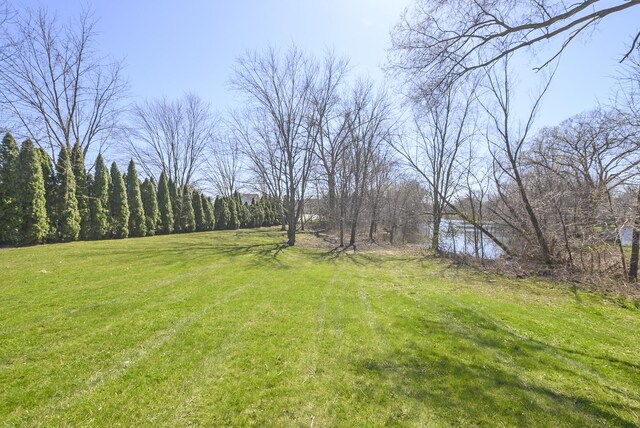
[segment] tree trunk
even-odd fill
[[[355,251],[356,245],[356,239],[357,225],[357,221],[354,220],[351,226],[350,241],[349,245],[353,247]]]
[[[374,212],[371,221],[370,225],[369,234],[369,238],[371,241],[375,241],[374,237],[376,232],[377,232],[377,221],[375,215],[375,210]]]
[[[509,154],[513,171],[513,175],[526,211],[535,233],[539,245],[542,252],[544,262],[549,266],[553,264],[551,253],[547,242],[537,217],[530,202],[525,188],[519,173],[516,162],[512,157],[510,151]]]
[[[296,230],[297,226],[296,215],[295,197],[291,196],[288,201],[287,220],[287,228],[288,246],[295,246],[296,236]]]
[[[442,212],[438,198],[434,196],[434,200],[432,208],[432,215],[433,221],[432,228],[433,226],[433,231],[431,239],[431,246],[436,254],[440,254],[440,247],[439,243],[440,233],[440,229],[442,214]]]
[[[637,194],[637,198],[636,215],[633,226],[631,254],[628,277],[632,281],[637,281],[638,275],[638,267],[640,255],[640,185]]]
[[[338,216],[336,198],[335,183],[335,179],[334,174],[328,174],[328,193],[329,215],[329,229],[333,229],[338,221]]]

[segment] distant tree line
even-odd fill
[[[549,39],[564,40],[558,54],[582,31],[606,16],[639,5],[635,1],[586,11],[587,2],[566,6],[547,2],[513,5],[505,0],[485,5],[471,0],[415,1],[393,31],[389,70],[405,103],[399,104],[389,89],[350,75],[349,58],[339,58],[330,52],[319,58],[295,47],[248,52],[239,58],[229,82],[243,102],[223,119],[198,94],[186,94],[177,100],[157,99],[123,107],[128,85],[121,75],[122,63],[98,53],[94,18],[81,12],[78,22],[61,22],[45,10],[16,9],[0,28],[0,99],[2,119],[21,141],[28,138],[20,149],[8,134],[0,154],[0,241],[5,244],[53,242],[280,225],[292,247],[296,242],[296,233],[312,223],[340,247],[354,249],[363,242],[420,243],[443,255],[456,251],[456,241],[463,232],[465,253],[478,259],[502,257],[547,271],[560,270],[578,278],[638,279],[640,255],[640,36],[634,38],[626,54],[614,101],[541,130],[534,124],[553,79],[557,55],[540,61],[539,90],[528,107],[518,105],[517,55]],[[100,155],[88,173],[81,158],[107,152],[117,144],[127,151],[148,178],[140,183],[133,161],[123,177],[114,163],[109,170]],[[214,203],[195,189],[206,185],[218,195]],[[240,197],[239,188],[262,194],[249,203]],[[500,249],[487,255],[484,247]]]
[[[49,242],[61,242],[149,236],[156,234],[182,233],[267,226],[280,223],[273,200],[264,197],[250,204],[243,204],[238,193],[230,197],[217,198],[215,202],[190,185],[178,186],[162,172],[157,185],[150,177],[140,181],[134,161],[130,161],[125,175],[121,174],[115,161],[108,170],[101,154],[96,159],[92,174],[86,171],[82,147],[77,143],[71,148],[61,147],[55,165],[45,150],[37,147],[27,138],[19,148],[13,136],[7,132],[0,147],[0,245],[28,245]]]

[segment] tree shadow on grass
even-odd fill
[[[217,254],[229,257],[246,256],[252,256],[256,265],[272,264],[282,268],[287,268],[290,266],[283,262],[280,257],[282,251],[289,246],[285,243],[266,243],[264,244],[234,245],[235,244],[219,245],[214,245],[208,248]]]
[[[352,362],[352,370],[357,376],[372,379],[372,383],[387,386],[386,393],[394,400],[389,404],[406,403],[430,409],[435,415],[453,424],[471,425],[556,426],[612,426],[633,427],[638,423],[637,416],[640,412],[640,398],[638,387],[633,385],[639,374],[637,365],[615,358],[616,366],[608,367],[606,371],[600,371],[601,356],[584,351],[576,351],[550,345],[540,340],[521,337],[488,316],[462,307],[455,307],[440,320],[396,316],[394,321],[406,328],[407,324],[421,333],[417,341],[414,336],[401,342],[393,349],[363,357],[361,353],[355,353]],[[575,351],[582,356],[578,359],[571,358]],[[399,337],[396,330],[392,337]],[[608,374],[615,374],[610,380]]]
[[[315,253],[314,257],[319,261],[329,261],[334,263],[340,260],[344,260],[361,267],[369,265],[374,265],[379,267],[383,266],[385,262],[390,262],[395,263],[402,260],[398,258],[392,259],[386,259],[378,255],[371,253],[357,252],[353,252],[351,248],[347,247],[336,247],[328,251],[322,251]],[[407,261],[413,261],[412,257],[411,259],[407,259]]]

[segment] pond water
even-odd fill
[[[464,254],[489,259],[494,259],[500,257],[505,252],[490,239],[479,232],[471,224],[459,219],[443,219],[441,224],[440,239],[440,246],[442,251],[458,254]],[[632,239],[632,227],[626,226],[620,230],[619,234],[622,244],[630,247]],[[496,227],[490,224],[485,226],[500,239],[504,238]],[[428,224],[426,227],[426,237],[425,245],[430,246],[431,230]]]
[[[624,226],[620,231],[620,238],[623,245],[627,246],[631,246],[632,242],[632,236],[633,228],[630,226]]]
[[[495,259],[504,254],[502,249],[496,245],[493,241],[482,234],[478,231],[470,224],[460,219],[443,219],[440,228],[440,247],[442,251],[451,253],[471,255],[487,259]],[[425,245],[430,245],[431,231],[428,225],[426,231],[427,240]],[[485,225],[492,233],[496,233],[499,238],[499,234],[492,225]]]

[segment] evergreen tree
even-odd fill
[[[240,226],[240,222],[238,214],[238,208],[235,197],[231,196],[232,197],[225,197],[225,202],[227,205],[229,212],[229,216],[226,223],[227,229],[234,230],[238,229]]]
[[[205,230],[209,231],[214,230],[215,226],[215,216],[213,204],[212,205],[211,200],[203,195],[201,195],[202,203],[204,214]]]
[[[146,220],[141,195],[140,184],[134,162],[132,159],[128,166],[126,177],[127,199],[129,211],[129,220],[128,224],[129,230],[129,236],[140,237],[146,235]]]
[[[91,186],[89,186],[91,196],[89,201],[90,215],[91,218],[90,223],[91,239],[104,239],[109,234],[110,220],[109,189],[110,185],[110,176],[101,154],[99,154],[95,162],[94,168],[95,176],[92,181]]]
[[[194,190],[192,193],[192,204],[194,213],[195,221],[195,226],[197,231],[206,231],[206,225],[204,209],[202,198],[202,196],[199,192]]]
[[[141,189],[141,194],[145,217],[146,231],[149,236],[154,235],[159,226],[160,218],[156,188],[152,180],[146,178],[142,184]]]
[[[276,214],[272,207],[271,200],[265,196],[261,196],[260,203],[262,206],[264,214],[264,217],[262,225],[267,227],[274,225],[274,219],[276,218]]]
[[[0,243],[3,244],[15,245],[19,242],[21,221],[18,200],[20,190],[18,186],[18,179],[19,159],[20,153],[16,142],[10,133],[7,132],[1,143],[0,150]]]
[[[282,216],[286,216],[286,212],[282,213],[284,209],[281,201],[273,198],[269,198],[268,200],[271,213],[271,226],[282,225]]]
[[[88,194],[89,194],[89,189],[87,184],[85,164],[83,152],[78,142],[76,142],[72,151],[72,167],[76,183],[76,197],[78,204],[78,209],[81,220],[80,239],[90,239],[90,235],[89,231],[91,222]]]
[[[235,206],[237,218],[237,228],[244,228],[249,227],[250,219],[250,215],[247,205],[243,204],[239,192],[235,191],[232,197],[233,202]]]
[[[50,214],[54,230],[53,235],[57,241],[65,242],[77,240],[80,232],[80,224],[81,220],[76,197],[76,184],[71,162],[71,157],[69,152],[65,146],[59,152],[56,168],[56,185],[54,193],[54,200]]]
[[[46,210],[49,223],[47,237],[46,239],[53,241],[57,240],[56,233],[56,229],[53,223],[54,219],[53,212],[55,208],[56,198],[56,177],[54,171],[54,166],[51,158],[45,150],[41,148],[36,148],[36,149],[41,167],[45,189]]]
[[[182,218],[180,222],[181,224],[181,232],[192,232],[196,230],[195,216],[191,194],[191,190],[186,184],[182,190],[181,194],[182,198],[181,211]]]
[[[178,189],[175,183],[170,179],[168,183],[169,187],[169,193],[171,197],[171,202],[173,210],[173,230],[176,234],[182,232],[182,198]]]
[[[94,239],[93,236],[94,234],[92,229],[93,215],[93,210],[94,200],[92,192],[93,191],[94,183],[93,175],[91,173],[87,173],[85,177],[85,181],[87,188],[87,205],[89,217],[89,220],[87,228],[87,235],[86,239],[89,240]],[[82,234],[82,227],[81,232]]]
[[[128,236],[129,228],[129,211],[126,190],[124,181],[116,163],[113,161],[111,168],[111,184],[109,194],[110,217],[111,233],[114,238],[125,238]]]
[[[225,197],[216,197],[214,204],[215,222],[214,230],[227,230],[227,222],[230,214],[227,206]]]
[[[174,229],[174,223],[172,203],[169,187],[166,175],[163,171],[159,179],[158,190],[158,208],[160,216],[159,219],[158,232],[164,234],[172,233]]]
[[[209,207],[211,219],[211,222],[209,226],[212,231],[215,229],[216,222],[214,205],[213,202],[211,198],[207,198],[207,204]]]
[[[33,244],[42,243],[47,235],[48,229],[48,222],[46,210],[45,187],[38,152],[34,147],[30,140],[26,140],[22,145],[20,152],[17,174],[19,192],[17,198],[19,209],[19,217],[21,221],[21,225],[19,233],[19,242],[26,245]]]
[[[249,228],[252,227],[252,217],[251,212],[248,205],[245,202],[244,204],[240,204],[240,219],[241,227],[245,228]]]
[[[250,209],[251,209],[252,221],[252,227],[257,228],[261,227],[263,225],[265,216],[263,206],[259,201],[257,202],[253,200]]]

